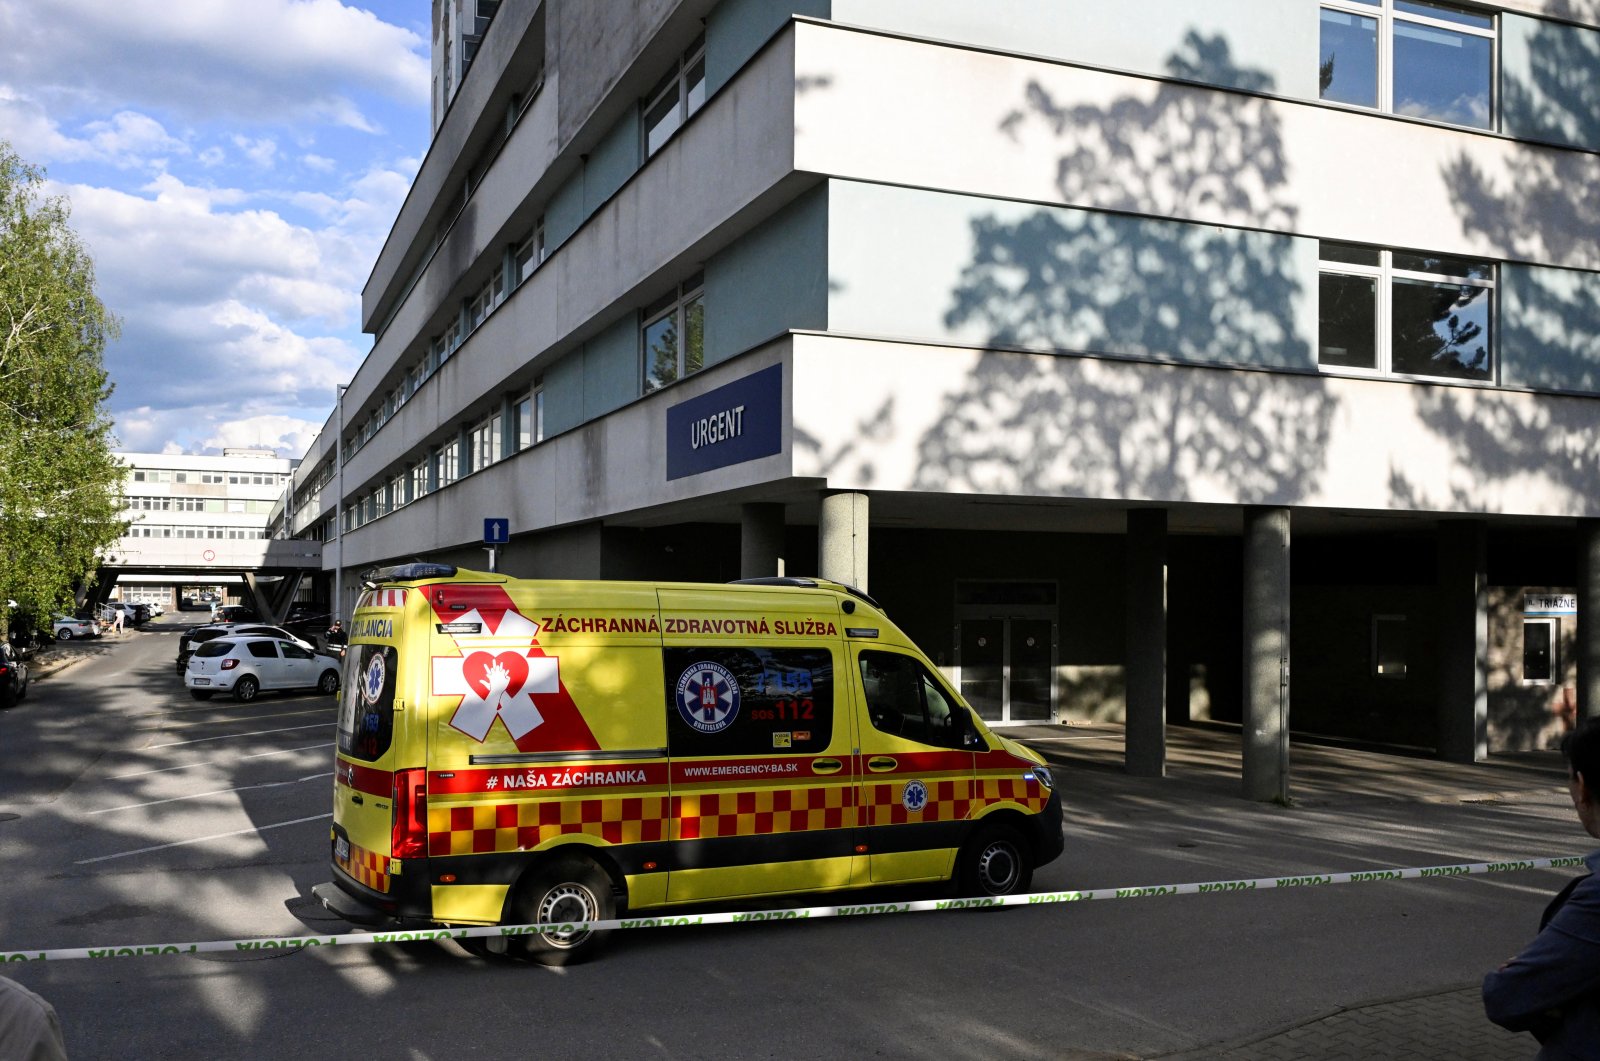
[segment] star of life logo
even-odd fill
[[[524,651],[510,650],[493,651],[478,649],[457,657],[433,657],[432,692],[439,696],[459,695],[463,698],[448,724],[482,743],[498,719],[513,739],[518,740],[546,721],[533,699],[534,694],[554,694],[560,691],[559,664],[557,657],[531,656]]]
[[[928,803],[928,792],[924,783],[919,780],[912,780],[905,784],[902,794],[902,802],[907,811],[914,812],[920,812]]]
[[[361,677],[360,690],[363,700],[369,704],[375,704],[382,696],[386,678],[386,666],[384,652],[375,650],[370,657]]]
[[[737,717],[740,705],[740,691],[734,675],[719,664],[707,660],[692,664],[682,672],[676,686],[676,702],[679,713],[687,725],[704,734],[714,734],[725,730]]]

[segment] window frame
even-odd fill
[[[675,287],[673,291],[645,307],[641,314],[639,330],[639,375],[641,394],[652,394],[705,369],[704,330],[705,296],[704,273],[696,273]],[[651,328],[670,318],[675,330],[675,359],[672,378],[656,381],[653,377],[649,336]],[[698,359],[693,368],[689,367],[689,311],[695,305],[699,305],[701,326]]]
[[[1327,374],[1435,383],[1446,382],[1469,386],[1490,387],[1498,385],[1501,367],[1497,342],[1500,331],[1499,262],[1487,259],[1470,259],[1488,266],[1488,279],[1394,267],[1394,255],[1464,259],[1455,255],[1433,255],[1411,250],[1373,247],[1333,240],[1320,240],[1318,251],[1318,283],[1319,289],[1317,371]],[[1399,371],[1394,368],[1394,288],[1397,282],[1480,288],[1488,294],[1488,336],[1485,343],[1489,354],[1488,374],[1485,379],[1441,373],[1433,374]],[[1321,282],[1324,276],[1348,276],[1372,279],[1374,283],[1374,363],[1372,367],[1323,364],[1321,360],[1322,325]],[[1337,260],[1328,256],[1325,249],[1330,246],[1357,248],[1378,253],[1380,261],[1376,266]]]
[[[1373,19],[1377,21],[1376,102],[1373,107],[1329,99],[1318,97],[1325,104],[1370,112],[1377,112],[1452,127],[1494,132],[1499,130],[1501,103],[1499,93],[1501,50],[1499,11],[1466,4],[1419,0],[1429,6],[1453,10],[1489,19],[1490,27],[1486,28],[1398,9],[1396,0],[1319,0],[1319,63],[1321,54],[1321,11],[1326,10]],[[1395,73],[1395,32],[1397,22],[1487,39],[1490,46],[1488,78],[1488,122],[1483,126],[1463,124],[1431,116],[1404,114],[1394,109]]]
[[[660,80],[640,104],[640,134],[641,158],[648,160],[665,147],[705,104],[705,68],[706,48],[705,35],[702,31],[674,63],[671,71]],[[670,100],[671,105],[653,125],[650,121],[650,114]],[[652,147],[654,132],[667,124],[670,118],[671,124]]]
[[[1534,687],[1560,685],[1562,680],[1560,665],[1560,640],[1561,630],[1559,617],[1526,616],[1522,618],[1522,634],[1523,652],[1518,685]],[[1526,636],[1527,628],[1532,625],[1545,626],[1549,634],[1549,674],[1543,678],[1531,678],[1527,676],[1527,648]]]

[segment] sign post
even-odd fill
[[[486,550],[489,554],[488,569],[490,573],[497,573],[498,547],[509,542],[509,519],[502,517],[485,519],[483,539]]]

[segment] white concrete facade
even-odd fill
[[[1355,586],[1349,644],[1377,647],[1379,611],[1430,608],[1440,524],[1476,520],[1488,527],[1488,578],[1529,585],[1574,585],[1566,555],[1577,521],[1600,518],[1600,216],[1586,192],[1600,183],[1600,139],[1580,104],[1600,78],[1600,12],[1590,0],[1526,0],[1458,9],[1490,25],[1494,109],[1486,128],[1468,127],[1317,98],[1323,6],[1312,0],[1153,2],[1139,19],[1107,18],[1042,0],[1005,0],[1003,12],[944,0],[659,0],[627,6],[547,0],[500,7],[437,117],[435,141],[363,294],[374,347],[296,474],[293,533],[322,528],[340,500],[351,517],[323,556],[349,571],[420,555],[474,564],[484,518],[511,519],[502,568],[527,575],[737,577],[741,505],[783,505],[791,575],[834,555],[823,499],[843,493],[872,531],[843,570],[871,570],[874,595],[936,605],[915,633],[962,682],[962,622],[980,622],[981,586],[1048,581],[1061,643],[1051,660],[1054,717],[1117,710],[1123,639],[1096,632],[1090,617],[1112,592],[1128,510],[1165,507],[1177,565],[1195,564],[1195,608],[1216,597],[1252,506],[1291,511],[1294,534],[1348,565],[1333,582],[1296,572],[1296,594],[1316,607]],[[1491,277],[1482,379],[1323,363],[1331,255],[1346,244],[1389,262],[1465,260]],[[1174,618],[1171,686],[1237,719],[1239,652]],[[722,462],[687,441],[727,394],[769,438]],[[1093,574],[1019,541],[1009,564],[971,557],[966,535],[1059,535],[1062,555],[1106,553]],[[690,334],[702,367],[655,391],[645,383],[662,336]],[[1413,662],[1411,684],[1360,686],[1374,705],[1398,698],[1432,720],[1432,663]],[[1378,320],[1420,281],[1373,271]],[[1325,718],[1307,690],[1296,702],[1315,730],[1360,736],[1360,719]],[[927,589],[911,555],[963,555]],[[436,28],[462,17],[471,0],[435,0]],[[1432,623],[1413,620],[1413,653],[1433,653]],[[1429,745],[1421,723],[1375,736]],[[1591,87],[1565,97],[1550,68]],[[1343,682],[1369,678],[1365,647]],[[678,92],[676,128],[654,124]]]

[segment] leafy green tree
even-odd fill
[[[0,629],[13,617],[5,608],[6,599],[17,601],[17,613],[40,620],[72,603],[74,590],[91,582],[102,552],[113,547],[127,526],[120,516],[124,470],[112,454],[113,438],[106,403],[112,389],[101,359],[106,342],[115,336],[118,324],[96,295],[93,263],[87,249],[68,224],[69,206],[63,198],[44,195],[44,173],[20,159],[5,142],[0,140]]]

